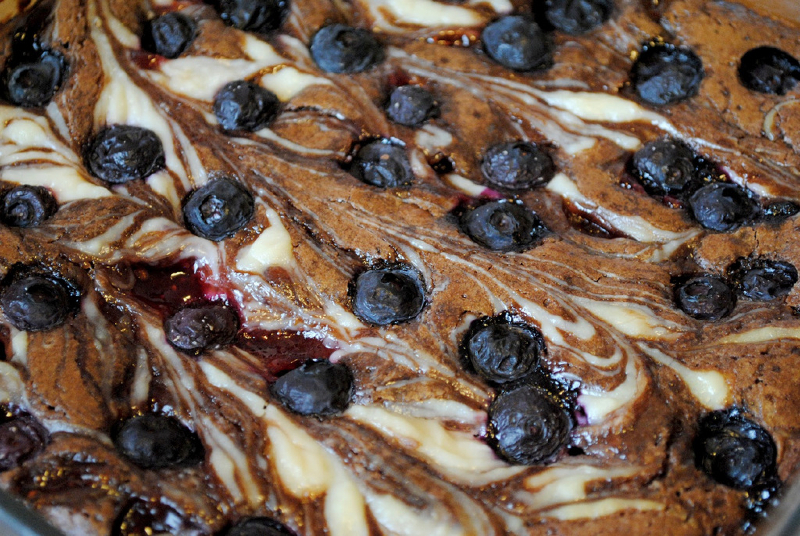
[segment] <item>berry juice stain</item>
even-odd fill
[[[278,331],[254,330],[241,333],[237,345],[242,349],[258,357],[263,367],[258,371],[266,380],[272,382],[282,375],[298,367],[304,362],[314,359],[328,359],[335,349],[327,347],[322,341],[305,332],[282,330]]]
[[[164,314],[170,314],[188,305],[199,303],[220,302],[234,304],[227,292],[206,281],[203,273],[194,270],[194,260],[190,260],[173,265],[157,266],[145,264],[135,264],[131,266],[131,271],[134,277],[134,282],[131,291],[133,296]]]

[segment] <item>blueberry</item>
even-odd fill
[[[674,296],[677,306],[688,315],[701,320],[719,320],[732,312],[736,303],[736,297],[734,291],[725,281],[718,277],[710,275],[698,275],[685,280],[676,285],[674,289]]]
[[[271,387],[271,393],[282,405],[293,412],[303,415],[329,415],[343,412],[349,406],[353,392],[353,375],[345,364],[334,364],[326,360],[305,361],[300,367],[281,376]]]
[[[385,56],[383,46],[370,31],[341,24],[334,24],[321,28],[313,37],[310,44],[310,50],[312,58],[323,71],[340,74],[345,73],[359,73],[367,70],[382,62]]]
[[[610,18],[613,7],[613,0],[545,0],[545,17],[552,26],[565,33],[573,35],[581,35],[600,26]]]
[[[124,183],[132,180],[144,178],[162,169],[165,165],[165,156],[161,141],[153,131],[140,127],[128,125],[115,125],[102,129],[88,145],[85,155],[86,165],[89,171],[93,176],[110,183]]]
[[[141,46],[145,51],[163,56],[170,59],[178,57],[194,40],[197,29],[196,23],[190,17],[178,12],[170,12],[148,21],[144,25],[141,40]]]
[[[761,93],[783,95],[792,90],[800,79],[800,62],[785,51],[770,46],[762,46],[750,50],[742,56],[738,71],[740,81],[748,89]]]
[[[755,201],[749,197],[744,189],[734,184],[715,182],[702,187],[689,198],[689,205],[695,219],[705,228],[721,232],[727,232],[732,231],[753,220],[757,213],[758,207]]]
[[[264,35],[268,35],[279,29],[286,19],[290,11],[290,2],[286,0],[212,0],[222,20],[228,25],[238,29]]]
[[[537,329],[522,322],[514,322],[508,313],[492,317],[485,317],[472,322],[461,346],[461,353],[473,370],[489,381],[500,384],[522,379],[537,368],[541,354],[545,349],[543,337]]]
[[[278,115],[280,108],[280,102],[277,96],[272,92],[251,82],[241,80],[228,83],[216,94],[213,107],[217,119],[224,130],[229,131],[246,131],[253,132],[269,126]]]
[[[794,202],[790,201],[777,201],[768,205],[764,210],[763,215],[765,220],[770,223],[780,223],[800,212],[800,206]]]
[[[386,140],[377,140],[369,143],[360,148],[354,157],[349,172],[358,179],[367,184],[381,188],[398,188],[410,185],[413,180],[413,173],[404,147],[390,143]]]
[[[543,387],[533,384],[524,384],[511,389],[500,392],[489,407],[489,442],[499,456],[510,463],[524,465],[535,465],[550,462],[567,443],[572,426],[571,416],[555,395]]]
[[[726,486],[740,490],[749,490],[776,475],[776,447],[770,434],[761,426],[743,416],[740,410],[734,409],[711,412],[700,420],[694,444],[696,465],[714,480]]]
[[[677,140],[665,138],[650,142],[634,154],[631,163],[632,174],[639,180],[649,194],[654,195],[667,195],[678,196],[701,185],[702,177],[698,177],[695,163],[696,155],[688,146]]]
[[[792,264],[763,257],[753,257],[747,258],[743,257],[736,260],[727,270],[727,275],[741,295],[749,299],[759,301],[769,301],[787,295],[798,281],[798,271]]]
[[[492,186],[507,190],[526,190],[541,186],[550,181],[555,173],[555,166],[551,157],[545,150],[535,144],[525,141],[515,141],[496,144],[488,149],[483,156],[481,167],[482,174]]]
[[[0,292],[0,307],[8,320],[16,329],[27,331],[42,331],[52,329],[64,323],[68,317],[77,307],[77,292],[71,284],[55,275],[40,273],[31,273],[27,274],[18,273],[9,277]]]
[[[126,508],[115,522],[111,532],[111,536],[150,536],[167,534],[178,536],[211,536],[212,533],[209,528],[193,522],[183,513],[170,506],[158,501],[141,499],[134,499]]]
[[[47,432],[31,415],[21,414],[6,419],[0,426],[0,471],[6,471],[17,467],[26,460],[35,456],[44,449],[49,437]]]
[[[281,523],[273,519],[265,517],[254,517],[242,521],[238,523],[225,533],[225,536],[296,536],[293,531]]]
[[[380,326],[407,322],[417,317],[425,306],[424,286],[420,274],[413,268],[403,265],[390,265],[385,267],[371,269],[362,273],[356,277],[351,286],[352,302],[353,311],[356,316],[367,323]]]
[[[460,227],[474,242],[490,250],[502,252],[520,252],[528,250],[540,243],[547,231],[546,227],[535,213],[523,205],[512,201],[504,200],[499,200],[486,203],[463,214],[460,220]]]
[[[0,206],[0,219],[7,226],[24,228],[35,227],[39,225],[54,214],[58,208],[57,202],[51,193],[45,187],[21,185],[16,187],[5,193],[2,197],[2,206]]]
[[[484,50],[491,59],[504,67],[518,71],[530,71],[548,66],[551,55],[551,46],[545,34],[535,22],[523,16],[511,15],[499,18],[485,27],[481,36]]]
[[[3,94],[8,101],[15,105],[26,108],[33,108],[46,106],[52,99],[61,86],[66,76],[67,66],[64,56],[59,51],[45,49],[39,51],[35,54],[25,54],[19,58],[12,57],[8,60],[2,75]]]
[[[158,469],[198,464],[203,458],[203,447],[197,434],[187,428],[174,417],[147,413],[129,419],[123,423],[113,438],[115,446],[124,457],[139,467],[146,469]]]
[[[387,115],[393,121],[402,125],[413,127],[418,126],[431,117],[436,113],[438,106],[432,94],[424,88],[414,85],[406,85],[395,88],[390,95],[389,102],[386,108]]]
[[[166,338],[174,347],[189,353],[196,354],[206,350],[214,350],[228,345],[234,341],[239,329],[239,318],[234,309],[229,306],[219,304],[213,305],[206,304],[186,306],[170,316],[165,320],[164,327]]]
[[[184,200],[183,205],[184,222],[187,229],[195,235],[214,241],[219,241],[233,235],[249,223],[255,213],[255,203],[252,194],[241,184],[227,177],[220,177],[210,181],[205,185],[189,193]]]
[[[676,103],[696,96],[704,76],[702,61],[691,49],[684,47],[676,47],[670,44],[660,44],[644,47],[632,68],[631,75],[631,81],[637,95],[645,102],[655,105],[666,105]]]

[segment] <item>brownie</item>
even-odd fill
[[[68,535],[481,535],[732,535],[756,532],[800,471],[800,289],[797,284],[800,259],[800,144],[800,25],[773,5],[699,0],[487,0],[362,0],[351,2],[268,0],[43,0],[2,3],[0,22],[0,487],[18,496]]]

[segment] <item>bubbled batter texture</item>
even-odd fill
[[[248,516],[271,516],[301,535],[740,534],[747,517],[747,493],[716,482],[696,467],[692,443],[699,420],[711,411],[739,407],[774,438],[779,481],[788,482],[800,467],[800,345],[800,287],[767,302],[739,298],[731,313],[716,321],[691,318],[674,305],[674,281],[699,273],[723,277],[739,257],[768,258],[800,266],[800,219],[766,223],[758,217],[724,233],[702,228],[678,200],[650,196],[628,172],[631,155],[651,140],[678,139],[715,166],[720,178],[749,189],[757,206],[800,198],[800,105],[797,88],[782,96],[750,91],[738,82],[738,60],[749,48],[770,45],[800,58],[800,29],[729,2],[618,0],[606,22],[578,37],[552,30],[552,64],[534,72],[512,72],[489,59],[479,41],[481,29],[500,15],[531,12],[527,2],[296,1],[281,28],[265,36],[226,26],[212,5],[191,1],[41,0],[0,24],[0,55],[10,57],[12,33],[28,25],[69,63],[69,74],[48,106],[28,109],[0,104],[0,181],[48,187],[60,205],[56,213],[32,229],[0,226],[0,277],[25,264],[56,273],[80,289],[81,306],[50,330],[22,332],[0,313],[0,333],[6,358],[0,365],[0,394],[6,406],[33,416],[51,433],[46,446],[0,476],[0,482],[71,535],[106,535],[129,512],[175,512],[192,534],[217,534]],[[546,347],[537,364],[559,386],[572,420],[566,446],[537,466],[510,465],[493,453],[486,415],[497,389],[465,366],[458,349],[472,321],[506,312],[540,331]],[[144,470],[114,450],[111,438],[118,424],[144,411],[173,416],[200,437],[206,457],[197,465]],[[693,50],[703,62],[704,77],[696,96],[661,108],[639,102],[628,76],[641,46],[657,38]],[[407,264],[420,274],[426,296],[419,315],[407,322],[383,326],[362,322],[352,314],[351,282],[366,269]],[[314,358],[349,366],[355,380],[352,401],[341,414],[304,416],[292,413],[269,393],[276,376]],[[99,131],[116,123],[151,129],[163,144],[164,166],[148,176],[113,185],[90,175],[84,149]],[[182,200],[218,176],[243,184],[255,200],[254,216],[233,235],[217,242],[193,234],[184,227]],[[547,229],[532,246],[495,252],[471,240],[458,224],[462,213],[499,198],[523,204]],[[178,351],[166,341],[163,320],[184,304],[227,303],[242,317],[237,341],[196,355]],[[491,189],[480,171],[484,152],[492,146],[519,140],[531,141],[551,154],[556,172],[546,185],[508,197]],[[354,75],[325,72],[312,60],[307,47],[320,27],[336,23],[374,30],[384,47],[382,62]],[[225,84],[244,78],[274,92],[282,103],[274,122],[253,132],[225,132],[214,117],[214,96]],[[362,182],[349,171],[355,151],[376,139],[404,147],[414,178],[401,188],[380,188]],[[197,22],[196,36],[178,58],[167,59],[139,49],[144,20],[177,9]],[[439,111],[415,129],[392,122],[384,112],[392,89],[412,83],[432,93]]]

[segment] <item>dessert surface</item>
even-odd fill
[[[71,535],[494,535],[741,534],[752,530],[800,469],[800,285],[800,219],[800,26],[725,1],[553,0],[523,4],[509,0],[197,1],[17,0],[0,4],[0,221],[0,403],[0,483]]]

